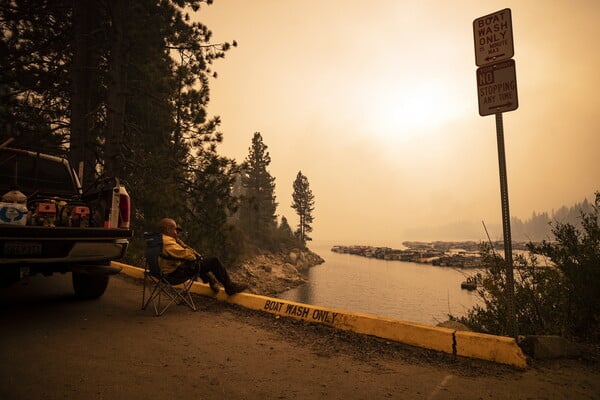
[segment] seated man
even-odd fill
[[[187,277],[197,275],[201,278],[203,282],[208,283],[213,292],[218,293],[219,288],[215,278],[223,285],[227,294],[232,295],[240,292],[246,289],[247,285],[232,282],[227,271],[218,259],[214,257],[205,259],[193,249],[178,238],[179,229],[175,221],[169,218],[164,218],[158,223],[162,234],[163,248],[163,254],[176,260],[159,257],[159,266],[162,272],[168,277]]]

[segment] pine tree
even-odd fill
[[[308,235],[313,230],[311,225],[313,221],[314,201],[314,196],[309,186],[308,178],[299,171],[293,185],[293,192],[292,196],[293,200],[291,207],[296,210],[299,217],[299,223],[296,233],[303,244],[306,244],[306,242],[312,240]]]
[[[293,233],[291,228],[285,216],[282,216],[280,224],[278,228],[281,236],[287,238],[293,238]]]
[[[294,248],[303,247],[303,243],[300,242],[299,238],[295,235],[290,226],[286,217],[282,216],[279,226],[277,229],[277,240],[280,250],[289,250]]]
[[[110,0],[105,2],[60,0],[19,0],[0,4],[0,47],[3,55],[0,59],[0,138],[4,141],[5,135],[16,138],[12,146],[20,147],[37,146],[36,150],[69,149],[76,168],[84,160],[84,188],[102,175],[116,176],[125,183],[133,200],[132,226],[137,233],[154,228],[160,218],[170,216],[189,227],[192,221],[188,208],[193,185],[201,188],[206,181],[202,177],[206,162],[211,163],[222,136],[217,130],[219,117],[208,117],[209,77],[217,77],[212,68],[212,61],[222,58],[235,43],[210,43],[212,32],[204,25],[193,21],[189,14],[213,0],[170,0],[157,2],[150,0]],[[215,215],[221,215],[221,210],[215,210]],[[219,181],[227,180],[226,174]]]
[[[275,213],[277,205],[274,194],[275,184],[275,178],[271,176],[267,169],[271,161],[267,148],[260,133],[255,131],[249,153],[243,164],[242,182],[243,192],[240,207],[240,222],[243,229],[254,244],[270,247],[272,235],[277,225]]]

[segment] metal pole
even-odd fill
[[[516,338],[517,334],[516,311],[515,307],[512,247],[510,221],[509,203],[506,166],[502,113],[495,113],[496,121],[498,153],[502,211],[503,227],[504,245],[506,268],[506,280],[505,297],[507,309],[507,329],[511,337]]]

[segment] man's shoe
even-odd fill
[[[210,289],[213,291],[214,294],[218,294],[220,290],[219,286],[215,278],[208,274],[207,279]]]
[[[231,296],[238,293],[243,291],[248,288],[248,284],[236,283],[232,283],[226,287],[225,290],[227,294],[227,295]]]

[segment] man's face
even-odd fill
[[[177,238],[179,230],[179,229],[175,221],[173,221],[167,225],[165,229],[165,234],[172,237]]]

